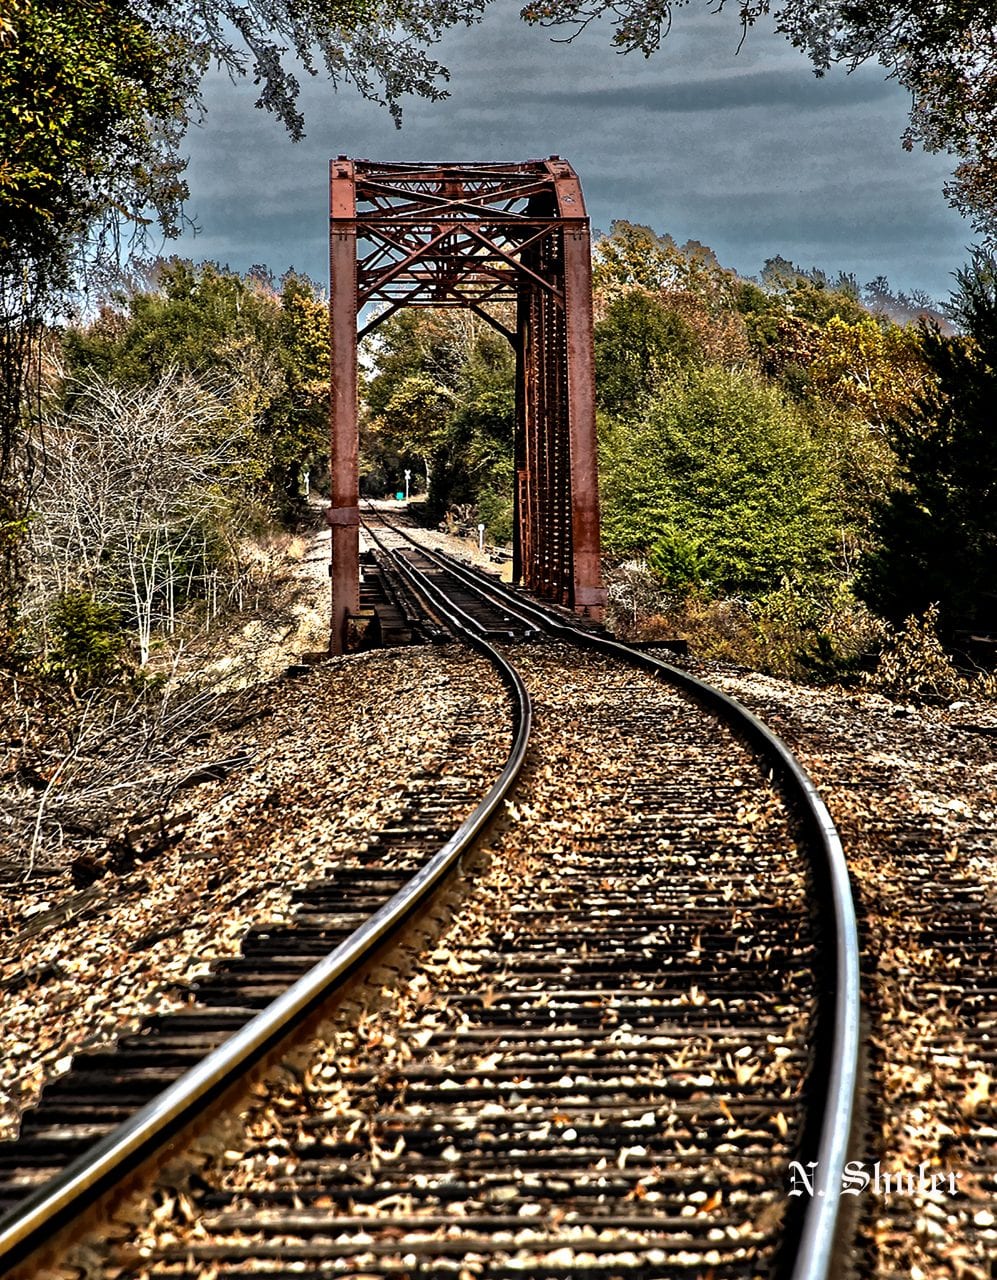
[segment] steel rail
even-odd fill
[[[385,546],[365,522],[363,527],[414,589],[424,594],[437,610],[448,610],[450,616],[457,618],[465,630],[473,632],[482,638],[511,641],[519,638],[513,630],[488,627],[451,601],[437,584],[426,575],[409,564],[400,553]],[[528,633],[534,634],[537,629],[526,619]]]
[[[99,1197],[150,1156],[294,1032],[417,910],[480,836],[515,783],[526,757],[532,722],[532,705],[528,691],[515,668],[480,636],[465,630],[459,617],[441,608],[446,623],[465,643],[483,653],[496,666],[513,699],[514,741],[505,765],[483,799],[449,839],[394,896],[296,982],[228,1040],[131,1117],[69,1164],[61,1173],[32,1192],[0,1220],[0,1274],[4,1275],[49,1241],[53,1234],[86,1211]]]
[[[830,900],[833,929],[828,932],[834,954],[831,1024],[824,1032],[829,1049],[819,1135],[806,1159],[815,1161],[814,1188],[802,1214],[789,1280],[828,1280],[834,1261],[839,1208],[857,1087],[860,1039],[860,957],[856,916],[844,851],[832,818],[812,780],[784,741],[739,701],[712,685],[652,655],[631,648],[619,642],[575,627],[447,556],[426,547],[397,525],[391,527],[461,582],[549,634],[618,659],[663,678],[719,712],[729,725],[741,731],[777,768],[821,855],[813,861],[815,876]]]

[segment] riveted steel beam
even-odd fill
[[[357,504],[356,447],[356,329],[358,312],[370,306],[380,310],[363,318],[362,336],[403,306],[465,307],[476,312],[512,341],[517,356],[514,574],[534,593],[598,618],[604,602],[599,563],[599,529],[593,372],[590,231],[579,181],[568,163],[555,157],[518,164],[408,164],[339,159],[332,165],[333,498],[330,516],[333,532],[333,652],[343,651],[350,616],[357,608],[357,571],[343,559],[355,555],[356,529],[351,516]],[[517,319],[514,333],[487,309],[493,303],[515,303]]]
[[[329,652],[342,655],[347,645],[350,617],[359,613],[359,520],[357,378],[357,286],[355,174],[353,162],[341,157],[330,166],[330,322],[331,346],[331,503],[327,515],[331,532],[331,562],[332,610]]]

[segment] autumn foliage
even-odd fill
[[[851,590],[857,569],[876,547],[876,513],[895,483],[897,461],[890,426],[933,388],[932,345],[950,340],[923,327],[943,320],[926,298],[894,294],[881,277],[865,286],[773,257],[753,281],[728,270],[702,242],[679,243],[646,227],[619,221],[594,247],[595,359],[599,420],[603,544],[618,626],[693,637],[697,647],[797,675],[839,675],[860,663],[879,638],[881,625]],[[510,346],[479,320],[456,312],[411,311],[388,319],[371,346],[365,396],[364,473],[368,492],[396,491],[407,468],[414,490],[428,490],[428,515],[438,521],[449,508],[471,525],[482,521],[495,541],[510,537],[514,362]]]

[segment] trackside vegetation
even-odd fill
[[[479,22],[490,0],[394,0],[316,4],[271,0],[6,0],[0,7],[0,732],[9,753],[1,806],[9,854],[28,877],[45,849],[61,857],[67,833],[130,861],[124,821],[153,819],[160,799],[142,783],[182,746],[239,712],[236,687],[259,678],[257,656],[239,643],[281,613],[289,545],[326,484],[328,323],[323,293],[304,276],[147,256],[186,226],[185,131],[204,114],[199,85],[211,65],[254,78],[260,106],[296,140],[304,133],[297,76],[321,74],[399,120],[405,98],[445,99],[448,72],[432,55],[445,30]],[[595,247],[594,278],[604,537],[612,623],[625,637],[686,637],[693,652],[813,681],[873,678],[898,698],[952,698],[981,687],[967,667],[993,653],[996,456],[992,431],[997,361],[997,265],[980,251],[960,276],[948,316],[925,297],[772,257],[751,280],[724,267],[707,245],[620,221]],[[366,493],[398,492],[406,472],[426,519],[457,529],[483,522],[493,543],[512,538],[514,359],[506,340],[473,315],[423,311],[393,315],[366,345],[362,370],[361,460]],[[994,59],[965,57],[992,38],[994,5],[775,0],[716,8],[715,21],[750,27],[765,14],[820,72],[877,58],[912,95],[906,143],[953,155],[949,198],[992,243],[997,228]],[[661,0],[547,0],[522,6],[523,20],[568,38],[594,22],[618,51],[654,54],[681,8]],[[82,888],[97,874],[88,854],[72,871]]]
[[[173,259],[146,263],[109,294],[94,316],[46,335],[43,395],[30,431],[34,449],[45,464],[35,482],[23,556],[23,579],[12,668],[55,676],[78,694],[113,677],[128,677],[161,664],[177,647],[260,597],[269,541],[307,516],[307,490],[322,484],[327,468],[328,325],[326,304],[311,281],[292,272],[278,282],[262,267],[243,276],[213,264]]]
[[[59,587],[93,595],[95,613],[78,603],[58,616],[107,620],[118,607],[127,633],[144,608],[142,656],[160,624],[173,629],[187,605],[223,594],[239,540],[263,519],[288,517],[306,473],[316,474],[317,371],[324,326],[311,287],[175,262],[110,302],[97,322],[58,331],[84,296],[88,315],[117,272],[149,247],[148,228],[173,238],[185,224],[185,131],[203,112],[199,85],[211,65],[254,78],[259,100],[295,140],[303,136],[298,74],[324,74],[333,89],[347,84],[399,123],[405,98],[445,99],[448,73],[432,54],[447,29],[480,21],[490,0],[414,0],[301,6],[288,0],[113,0],[6,0],[0,25],[0,666],[15,670],[36,643],[40,570],[67,535],[44,509],[55,473],[83,501],[101,468],[76,444],[66,473],[65,442],[95,438],[78,416],[89,403],[161,423],[172,459],[189,448],[194,470],[202,526],[225,531],[211,538],[161,509],[158,524],[102,551],[117,577],[150,546],[166,559],[141,589],[117,587],[108,601],[86,580]],[[978,612],[989,548],[988,501],[962,497],[988,469],[961,460],[959,441],[981,412],[956,389],[986,376],[987,259],[976,259],[959,286],[964,315],[957,334],[931,331],[930,299],[894,295],[881,277],[864,285],[773,257],[753,281],[722,268],[708,247],[620,222],[596,256],[597,348],[608,548],[616,566],[641,565],[662,618],[694,608],[697,620],[721,610],[741,652],[764,618],[800,617],[800,660],[847,664],[869,645],[880,615],[893,622],[937,596],[939,625],[948,642],[991,618]],[[365,445],[369,482],[383,485],[400,466],[422,477],[434,516],[456,508],[509,536],[511,358],[499,339],[474,324],[395,318],[381,333],[368,387]],[[876,59],[911,93],[911,116],[903,144],[952,154],[955,166],[947,194],[984,235],[994,236],[994,65],[964,50],[989,47],[993,5],[768,0],[717,9],[717,22],[734,20],[746,37],[763,16],[822,73]],[[521,6],[522,20],[568,38],[595,23],[617,51],[654,55],[680,15],[665,0],[546,0]],[[128,431],[105,412],[99,434],[118,441],[113,486],[130,493],[142,465],[129,454]],[[957,550],[968,576],[953,588],[931,557],[939,537]],[[175,423],[162,425],[169,380],[179,378]],[[918,558],[892,560],[902,530]],[[935,523],[920,543],[922,511]]]
[[[859,678],[885,652],[909,654],[912,636],[933,635],[951,656],[966,657],[968,635],[997,630],[997,599],[991,585],[997,459],[991,433],[997,341],[997,269],[981,251],[960,275],[947,315],[927,300],[772,258],[752,280],[723,267],[710,249],[621,221],[595,245],[595,350],[604,552],[613,626],[634,639],[685,637],[695,652],[813,681]],[[263,266],[241,275],[215,264],[164,258],[134,267],[87,318],[46,332],[40,405],[27,437],[44,466],[32,485],[12,666],[83,690],[151,673],[190,636],[259,600],[267,540],[304,517],[307,492],[322,492],[326,477],[328,320],[320,289],[293,272],[278,280]],[[493,543],[511,542],[516,360],[507,340],[471,312],[415,309],[391,316],[365,345],[361,382],[361,485],[367,495],[395,494],[406,472],[424,520],[457,529],[483,523]]]
[[[997,361],[997,266],[979,253],[959,277],[949,320],[926,301],[773,259],[752,281],[724,268],[704,244],[679,245],[647,228],[620,224],[595,247],[596,360],[604,548],[612,627],[627,639],[685,638],[692,653],[813,682],[869,680],[895,698],[945,700],[994,691],[967,663],[995,623],[993,590],[995,454],[991,431]],[[241,676],[217,662],[246,625],[267,624],[292,530],[317,515],[306,494],[322,498],[326,482],[328,317],[322,293],[304,277],[169,259],[146,263],[116,284],[87,318],[44,329],[37,409],[25,415],[25,438],[39,460],[19,554],[21,575],[0,700],[0,730],[15,746],[8,790],[27,870],[61,833],[53,803],[64,787],[85,788],[102,832],[122,821],[120,782],[239,709],[233,689],[254,677],[253,658]],[[361,365],[362,491],[380,497],[408,484],[424,520],[458,530],[484,523],[494,544],[511,540],[515,404],[513,352],[506,339],[472,313],[415,309],[389,317],[366,344]]]
[[[958,277],[956,294],[944,310],[925,296],[894,293],[882,277],[865,284],[774,258],[750,281],[723,267],[709,248],[620,221],[595,247],[595,338],[604,552],[615,627],[635,637],[686,637],[697,652],[808,680],[850,679],[872,669],[880,652],[911,654],[910,635],[939,634],[952,653],[971,628],[997,629],[997,600],[988,579],[997,530],[991,433],[997,314],[994,261],[980,252]],[[404,468],[426,492],[426,519],[468,525],[483,522],[494,542],[508,539],[511,511],[513,364],[509,346],[483,323],[454,312],[415,311],[388,319],[369,352],[363,435],[364,483],[371,494],[393,491]]]

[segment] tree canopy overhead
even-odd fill
[[[487,0],[305,0],[9,0],[0,16],[0,250],[1,259],[52,256],[54,239],[79,236],[107,217],[112,225],[122,217],[139,226],[148,208],[167,234],[177,234],[185,191],[180,143],[190,119],[199,113],[199,83],[212,62],[235,76],[251,75],[260,89],[257,105],[274,113],[295,140],[303,135],[303,118],[297,106],[300,85],[286,59],[313,76],[323,66],[334,86],[351,82],[363,95],[384,105],[400,121],[400,101],[407,93],[435,99],[445,96],[446,71],[428,52],[448,26],[478,20]]]
[[[997,0],[738,0],[736,7],[744,32],[766,15],[772,17],[776,29],[809,57],[818,76],[841,63],[849,69],[877,60],[910,93],[912,105],[904,145],[922,144],[928,151],[952,153],[959,161],[947,190],[951,202],[991,239],[997,237]],[[521,11],[527,21],[564,30],[570,37],[599,18],[613,24],[613,44],[623,52],[637,51],[649,58],[658,48],[670,29],[674,10],[687,6],[689,0],[531,0]],[[713,10],[726,8],[723,0]]]
[[[147,208],[169,233],[176,231],[184,194],[180,145],[188,120],[200,110],[197,95],[202,76],[213,62],[235,76],[251,75],[259,88],[258,106],[274,113],[295,139],[304,133],[297,75],[326,73],[334,85],[350,84],[400,118],[403,97],[445,98],[448,72],[430,53],[447,28],[480,20],[488,0],[97,0],[8,0],[0,19],[0,254],[23,248],[28,231],[77,232],[80,220],[125,217],[137,225]],[[971,4],[957,0],[738,0],[737,13],[745,29],[770,13],[777,29],[808,55],[819,75],[838,62],[850,67],[876,59],[913,95],[905,145],[952,152],[959,161],[948,195],[990,235],[997,231],[997,0]],[[608,21],[616,48],[649,56],[662,44],[680,0],[532,0],[520,10],[525,21],[572,34],[598,18]]]
[[[426,52],[450,26],[478,21],[488,0],[304,0],[180,0],[172,5],[159,0],[129,0],[129,5],[162,34],[187,41],[203,61],[214,60],[234,75],[251,74],[261,90],[257,105],[273,112],[296,138],[302,136],[304,120],[297,107],[298,81],[284,63],[284,55],[290,53],[307,75],[316,75],[322,65],[334,85],[352,83],[364,97],[383,103],[400,122],[400,100],[410,93],[436,100],[446,95],[447,70]]]

